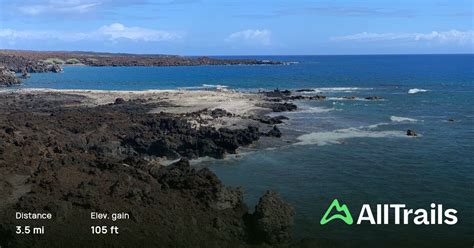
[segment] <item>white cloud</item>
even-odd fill
[[[418,41],[432,41],[444,43],[449,43],[447,42],[463,44],[470,43],[474,43],[474,31],[465,31],[451,30],[442,32],[438,31],[433,31],[429,33],[373,33],[365,32],[351,35],[343,36],[331,37],[331,40],[336,41],[364,41],[368,42],[381,41],[400,40],[411,41],[417,42]]]
[[[118,23],[113,24],[101,27],[98,31],[101,34],[107,36],[110,40],[114,40],[123,38],[124,39],[128,39],[136,41],[142,40],[143,41],[163,41],[174,40],[180,38],[180,34],[164,31],[144,28],[138,27],[127,27],[122,24]]]
[[[36,15],[48,13],[84,13],[88,12],[92,10],[97,6],[103,4],[100,2],[94,2],[87,0],[71,0],[55,1],[51,0],[43,4],[26,4],[18,7],[19,11],[25,14],[30,15]]]
[[[271,33],[270,31],[265,29],[261,30],[259,30],[248,29],[242,31],[236,32],[229,35],[226,40],[232,42],[243,42],[248,44],[269,45],[271,44]]]
[[[57,39],[65,41],[76,41],[85,39],[89,35],[85,33],[65,33],[54,31],[34,31],[24,30],[4,29],[0,29],[0,39],[3,39],[11,41],[18,40],[40,40],[53,39]]]
[[[47,31],[13,30],[15,29],[0,29],[0,40],[7,40],[11,42],[17,40],[54,40],[69,41],[92,40],[109,40],[113,41],[121,39],[136,41],[154,42],[155,41],[173,41],[182,38],[182,35],[175,32],[171,32],[153,29],[138,27],[128,27],[119,23],[114,23],[114,24],[103,26],[96,30],[91,32],[69,32]]]

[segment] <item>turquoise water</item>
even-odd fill
[[[35,74],[21,87],[72,89],[108,89],[127,90],[164,89],[182,87],[197,87],[205,84],[226,85],[234,89],[314,88],[331,98],[323,102],[298,102],[302,111],[284,114],[291,118],[282,128],[300,132],[299,143],[250,153],[239,158],[204,162],[228,185],[244,186],[246,201],[253,206],[265,190],[271,188],[277,190],[296,210],[295,235],[300,238],[338,239],[342,237],[357,241],[355,246],[376,244],[383,240],[418,240],[423,241],[450,240],[472,244],[474,217],[474,69],[474,55],[401,55],[397,56],[308,56],[256,57],[300,63],[283,66],[214,66],[150,68],[144,67],[66,67],[63,74]],[[430,209],[430,203],[441,203],[447,208],[457,208],[459,223],[453,226],[439,225],[416,226],[412,225],[387,225],[381,226],[359,225],[346,226],[335,222],[321,227],[319,222],[324,212],[334,198],[348,205],[349,209],[357,213],[362,203],[403,203],[408,207]],[[364,101],[362,97],[374,95],[384,97],[383,101]],[[406,137],[406,129],[416,130],[418,137]],[[339,98],[347,95],[361,97],[352,101]],[[408,95],[409,89],[422,89],[426,91]]]

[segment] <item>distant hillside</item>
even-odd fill
[[[0,64],[16,72],[21,72],[25,70],[29,72],[40,72],[43,70],[34,67],[56,64],[60,65],[69,64],[81,64],[89,66],[186,66],[209,65],[236,65],[243,64],[250,65],[273,64],[281,64],[281,62],[244,59],[218,59],[206,57],[188,57],[173,55],[143,55],[139,54],[107,53],[85,52],[74,51],[68,52],[59,51],[53,52],[14,50],[0,50]]]

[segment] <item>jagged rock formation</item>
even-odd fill
[[[16,85],[21,83],[20,79],[16,77],[15,73],[12,71],[4,67],[0,67],[0,86],[11,86]]]
[[[292,233],[291,233],[293,222],[294,210],[290,205],[284,202],[276,192],[272,191],[268,191],[260,198],[259,202],[255,208],[255,212],[249,217],[250,221],[250,225],[253,229],[252,236],[254,242],[258,243],[262,242],[274,245],[277,244],[288,243],[292,241]]]
[[[250,214],[243,200],[242,189],[225,186],[209,169],[191,167],[186,159],[201,156],[221,157],[226,153],[233,153],[240,146],[252,143],[264,134],[255,127],[231,130],[226,128],[216,129],[210,127],[192,128],[184,116],[168,114],[148,114],[149,110],[159,105],[118,99],[112,104],[93,107],[63,107],[77,104],[83,100],[83,96],[50,93],[37,95],[23,94],[0,94],[0,173],[0,220],[0,244],[4,247],[136,247],[247,247],[253,245],[255,240],[260,244],[276,244],[290,242],[291,214],[289,206],[274,194],[267,193],[256,208],[255,214]],[[13,227],[17,224],[14,212],[19,211],[50,212],[55,216],[53,222],[43,223],[48,231],[39,239],[35,236],[15,236]],[[132,216],[130,220],[115,222],[90,222],[90,211],[127,212]],[[121,235],[109,237],[90,235],[90,226],[94,224],[119,225]],[[168,166],[164,166],[161,156],[182,159]],[[220,110],[214,113],[220,116],[228,114]],[[247,221],[248,216],[255,216],[252,223]],[[273,136],[279,131],[276,127],[271,130]]]

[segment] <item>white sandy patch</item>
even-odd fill
[[[153,113],[165,112],[172,113],[186,113],[199,111],[205,109],[211,109],[220,108],[237,115],[244,115],[253,113],[254,111],[263,110],[255,105],[262,102],[260,95],[230,91],[185,90],[154,90],[132,91],[108,90],[64,90],[50,89],[30,88],[28,89],[19,89],[14,92],[27,94],[44,93],[62,93],[86,96],[88,98],[82,103],[85,105],[102,105],[112,103],[118,98],[122,98],[125,100],[143,99],[149,102],[165,101],[175,106],[169,107],[163,107],[157,108],[151,111]]]
[[[12,91],[21,94],[39,94],[58,93],[79,95],[86,97],[81,102],[74,105],[85,106],[94,106],[114,103],[117,98],[122,98],[126,101],[139,99],[144,100],[148,103],[163,103],[163,106],[151,110],[150,113],[162,113],[183,114],[200,111],[205,109],[210,110],[218,108],[223,109],[235,115],[235,117],[228,117],[214,118],[204,113],[199,116],[200,122],[196,119],[190,119],[189,121],[195,128],[203,125],[207,126],[237,128],[246,127],[247,125],[259,123],[258,122],[244,117],[252,115],[263,110],[269,110],[256,106],[263,102],[262,95],[224,90],[154,90],[132,91],[108,90],[66,90],[30,88],[28,89],[19,89]]]
[[[238,92],[226,91],[222,92],[210,91],[176,91],[178,92],[168,93],[166,101],[177,107],[169,107],[157,108],[151,111],[157,113],[161,112],[178,113],[183,113],[194,112],[205,109],[213,109],[220,108],[237,115],[245,115],[253,113],[255,111],[263,109],[255,105],[261,102],[260,96],[253,94],[247,94]]]

